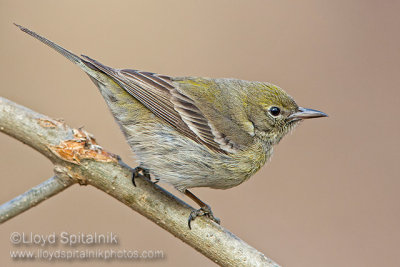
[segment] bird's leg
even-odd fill
[[[135,178],[138,177],[140,172],[141,172],[144,177],[151,181],[150,171],[149,170],[144,168],[140,166],[137,167],[133,169],[132,178],[132,182],[135,187],[136,187]],[[156,183],[160,180],[158,179],[157,178],[155,183]]]
[[[184,193],[184,194],[190,198],[200,206],[200,209],[192,211],[188,219],[188,225],[190,230],[191,228],[191,221],[195,220],[196,217],[201,216],[205,216],[209,218],[218,224],[220,224],[220,219],[219,219],[215,217],[214,216],[212,212],[211,207],[202,201],[192,193],[188,190],[186,189]]]

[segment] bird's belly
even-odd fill
[[[142,167],[149,169],[151,174],[157,178],[172,185],[182,192],[187,188],[200,187],[208,187],[220,189],[227,189],[238,185],[245,181],[261,167],[265,162],[266,158],[264,150],[261,154],[250,151],[233,155],[213,152],[203,145],[195,142],[187,137],[183,136],[174,129],[167,125],[163,125],[156,122],[139,125],[140,123],[122,127],[124,131],[128,131],[128,141],[131,147],[137,156]]]

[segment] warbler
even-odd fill
[[[168,183],[191,198],[200,206],[200,210],[192,211],[188,220],[189,227],[196,216],[206,216],[219,223],[218,219],[214,217],[210,207],[193,194],[187,189],[198,187],[208,187],[218,189],[225,189],[240,185],[260,169],[271,156],[275,145],[302,120],[328,116],[320,111],[299,107],[287,93],[277,86],[264,82],[253,82],[235,79],[220,79],[193,77],[173,77],[129,69],[115,69],[104,65],[84,55],[80,57],[22,26],[15,24],[24,32],[32,36],[55,50],[80,67],[96,85],[125,136],[129,145],[140,161],[134,172],[134,178],[140,171],[147,177],[151,176]]]

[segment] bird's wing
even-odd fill
[[[221,153],[234,152],[234,150],[228,148],[221,138],[222,134],[217,131],[196,105],[192,99],[178,91],[173,85],[170,77],[153,73],[127,69],[114,69],[106,66],[86,56],[82,55],[83,58],[110,77],[131,95],[145,106],[157,116],[162,119],[181,133],[186,136],[197,142],[205,145],[212,150]]]

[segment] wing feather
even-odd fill
[[[149,72],[145,72],[128,69],[114,69],[106,66],[86,56],[82,55],[83,58],[100,70],[108,75],[131,95],[139,101],[157,116],[164,120],[183,134],[188,137],[197,142],[205,145],[212,150],[220,153],[235,152],[221,136],[223,136],[210,123],[192,99],[177,90],[172,83],[170,77]]]

